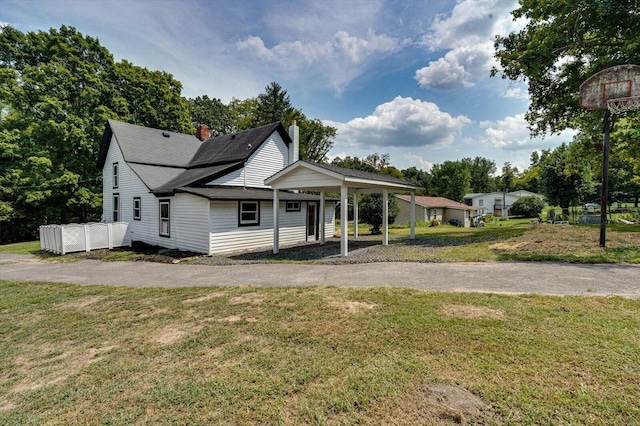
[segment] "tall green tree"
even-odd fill
[[[47,223],[100,220],[102,191],[101,172],[95,166],[106,119],[115,118],[143,125],[182,131],[191,129],[186,102],[180,96],[180,84],[167,73],[149,71],[126,62],[116,64],[111,55],[96,39],[82,34],[72,27],[63,26],[58,30],[23,33],[7,25],[0,30],[0,208],[0,240],[7,241],[31,237],[39,225]]]
[[[287,92],[281,85],[274,81],[265,87],[265,92],[258,95],[257,99],[258,103],[255,119],[255,126],[260,126],[279,121],[283,122],[283,124],[288,125],[294,110]]]
[[[206,95],[188,100],[191,124],[194,129],[201,125],[208,125],[212,137],[228,134],[233,132],[233,126],[231,117],[230,108],[217,98],[210,98]]]
[[[508,210],[504,207],[508,204],[506,204],[506,194],[512,186],[514,180],[518,172],[517,168],[511,166],[510,162],[505,162],[502,168],[502,173],[500,178],[501,189],[503,194],[503,200],[502,204],[503,208],[501,209],[502,213],[502,218],[506,218],[508,214]]]
[[[576,153],[575,144],[569,145],[564,143],[555,149],[543,151],[540,160],[540,188],[542,193],[546,198],[549,205],[558,205],[563,209],[563,214],[568,215],[570,206],[576,206],[585,201],[585,195],[593,193],[594,182],[589,164],[580,160]]]
[[[585,128],[600,122],[602,114],[581,109],[578,103],[579,85],[593,74],[614,65],[640,63],[640,6],[636,0],[519,0],[519,7],[512,12],[514,19],[526,17],[527,23],[523,30],[501,37],[496,37],[495,48],[500,67],[492,69],[492,75],[499,75],[512,81],[527,81],[531,107],[526,117],[534,135],[560,131],[566,128]]]
[[[337,134],[337,129],[333,127],[323,125],[321,121],[317,119],[308,119],[303,116],[300,125],[300,159],[306,161],[321,163],[325,162],[327,154],[333,146],[333,139]]]
[[[424,195],[429,185],[430,177],[429,173],[413,166],[406,169],[404,169],[401,171],[405,179],[418,185],[422,187],[422,190],[417,191],[417,195]]]
[[[428,194],[435,195],[451,199],[459,202],[463,201],[464,195],[470,192],[470,170],[467,164],[461,161],[446,161],[441,164],[436,164],[432,167],[431,174],[431,179],[429,183]]]
[[[496,191],[495,182],[492,177],[496,172],[496,166],[494,161],[481,157],[475,157],[474,159],[466,158],[462,159],[462,162],[467,164],[470,172],[470,182],[469,180],[470,191],[474,193],[486,193]]]
[[[154,128],[174,131],[188,134],[196,131],[191,123],[188,103],[181,95],[182,85],[170,74],[163,71],[151,71],[124,60],[115,65],[116,78],[115,85],[115,90],[124,101],[124,113],[119,112],[119,118],[129,123]]]
[[[241,100],[234,97],[227,106],[229,111],[232,129],[230,130],[233,132],[237,132],[250,129],[254,127],[256,120],[258,105],[258,99],[254,97]]]

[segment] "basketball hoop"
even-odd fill
[[[608,110],[613,114],[618,115],[625,112],[632,111],[636,111],[640,109],[640,96],[634,96],[632,97],[628,97],[612,99],[608,99],[606,102]]]
[[[601,71],[593,75],[580,85],[580,104],[581,108],[605,110],[603,122],[604,141],[603,146],[601,209],[600,232],[600,247],[606,247],[606,220],[608,197],[608,186],[609,150],[610,134],[613,130],[617,115],[626,112],[640,110],[640,65],[618,65]]]

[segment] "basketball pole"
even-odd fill
[[[606,245],[606,227],[608,203],[608,180],[609,158],[609,152],[610,132],[612,131],[615,121],[616,115],[611,113],[609,109],[606,108],[604,118],[604,137],[603,152],[602,175],[601,204],[600,235],[599,246],[604,248]]]

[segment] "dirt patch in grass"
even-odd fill
[[[83,299],[57,304],[57,306],[61,308],[83,308],[91,305],[105,298],[102,296],[91,296]]]
[[[264,295],[261,295],[255,292],[250,293],[245,293],[235,297],[229,298],[229,304],[233,305],[244,304],[259,304],[265,300]]]
[[[216,292],[201,297],[190,299],[185,300],[181,303],[187,304],[204,302],[213,299],[223,297],[227,295],[227,293],[223,292]]]
[[[342,312],[350,314],[359,313],[365,311],[369,311],[375,308],[377,305],[373,303],[369,303],[356,301],[330,301],[327,306],[338,309]]]
[[[105,354],[116,348],[116,345],[105,345],[100,347],[83,349],[75,347],[73,342],[63,342],[55,346],[48,344],[33,346],[23,353],[15,358],[13,363],[16,370],[23,378],[13,385],[9,392],[13,394],[37,389],[59,383],[76,374],[87,365],[100,361]]]
[[[440,307],[438,311],[443,315],[451,317],[466,319],[493,319],[502,320],[506,319],[504,311],[492,308],[469,305],[455,304],[448,304]]]
[[[250,317],[244,318],[240,315],[232,315],[227,317],[221,318],[216,321],[221,322],[235,323],[243,320],[247,322],[252,323],[259,321],[255,318]]]
[[[385,416],[375,416],[375,423],[369,421],[365,424],[392,424],[396,425],[405,424],[425,425],[436,424],[440,425],[459,424],[486,424],[493,416],[491,406],[479,397],[463,387],[441,383],[424,383],[409,389],[406,393],[390,401],[384,401],[377,407],[376,411],[383,411]]]

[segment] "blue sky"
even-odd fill
[[[573,131],[531,140],[524,117],[528,104],[526,85],[488,77],[493,65],[493,36],[521,29],[526,22],[513,20],[510,13],[518,3],[514,0],[331,1],[327,0],[297,1],[113,0],[0,0],[0,22],[25,32],[72,26],[84,34],[98,38],[117,60],[126,59],[139,66],[167,71],[183,84],[183,95],[190,98],[205,94],[227,103],[234,97],[240,99],[257,96],[272,81],[276,81],[288,91],[294,106],[301,109],[308,117],[317,118],[339,130],[331,156],[365,156],[372,153],[390,153],[392,164],[401,169],[413,166],[427,170],[434,164],[480,155],[495,161],[499,169],[507,160],[521,170],[528,167],[532,151],[550,148],[571,140]]]

